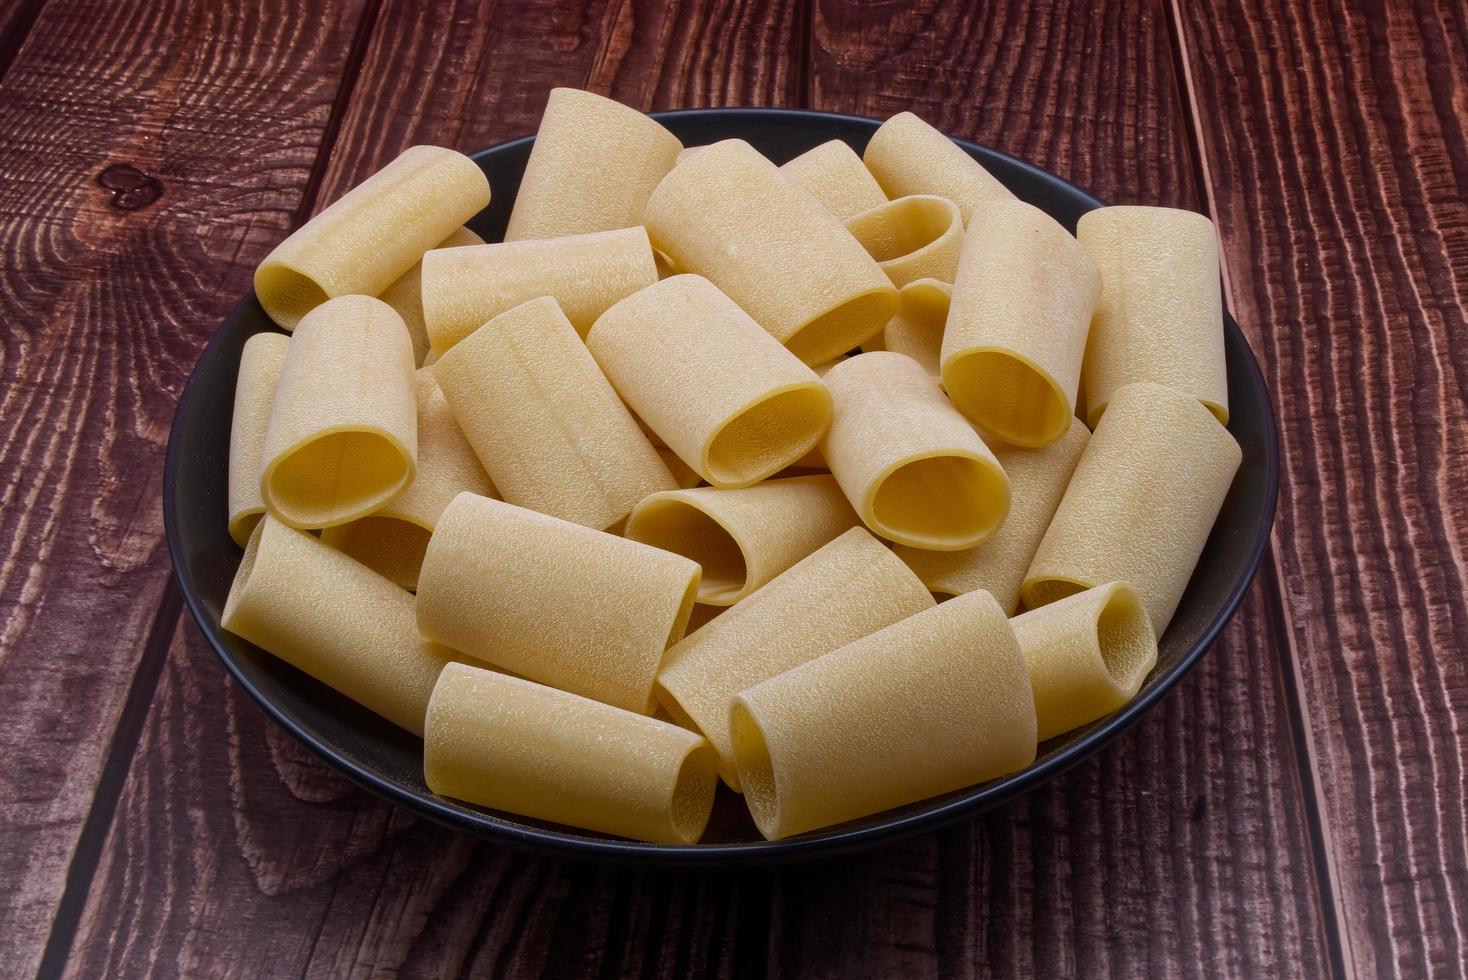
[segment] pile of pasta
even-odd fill
[[[1015,196],[957,145],[909,112],[884,122],[862,154],[832,141],[778,166],[740,139],[687,148],[654,119],[591,93],[553,90],[501,243],[485,243],[463,225],[489,203],[491,189],[477,164],[451,149],[415,146],[293,233],[257,269],[256,296],[283,332],[252,336],[241,359],[229,457],[228,530],[245,551],[222,617],[224,626],[424,740],[424,778],[432,792],[513,814],[651,842],[691,844],[703,836],[719,780],[741,795],[766,839],[793,836],[1015,773],[1035,760],[1038,743],[1108,716],[1140,690],[1242,458],[1229,432],[1216,235],[1205,216],[1157,207],[1106,207],[1083,216],[1075,235]]]

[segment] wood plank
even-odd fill
[[[1468,21],[1461,6],[1379,0],[1310,4],[1257,0],[1178,6],[1206,165],[1229,264],[1233,303],[1262,357],[1280,412],[1284,471],[1275,552],[1327,834],[1327,854],[1348,968],[1358,977],[1462,976],[1468,969],[1468,664],[1462,655],[1468,630],[1464,545],[1468,540],[1468,305],[1468,144],[1464,132]]]
[[[173,0],[142,3],[56,0],[44,6],[0,84],[0,240],[7,259],[0,277],[0,525],[0,751],[11,762],[0,768],[0,928],[7,951],[0,975],[25,975],[36,968],[107,753],[131,748],[109,744],[168,576],[160,516],[161,455],[176,395],[210,330],[248,285],[251,266],[286,226],[324,126],[360,3],[352,0],[322,6],[308,18],[292,3],[259,4],[226,16],[222,7]],[[133,189],[118,196],[97,183],[100,173],[112,166],[137,168]]]

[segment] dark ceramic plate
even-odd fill
[[[1201,657],[1233,614],[1257,569],[1266,545],[1276,502],[1278,465],[1274,417],[1259,368],[1238,326],[1228,317],[1224,323],[1233,433],[1243,448],[1243,462],[1185,596],[1160,645],[1158,664],[1139,694],[1122,712],[1041,745],[1035,764],[1008,777],[815,833],[773,843],[760,839],[739,798],[721,785],[705,844],[670,846],[623,841],[498,813],[433,795],[423,783],[420,741],[220,627],[220,614],[241,553],[226,532],[227,449],[238,360],[248,336],[275,328],[252,295],[246,297],[213,337],[189,379],[177,410],[166,458],[164,509],[166,532],[175,570],[190,611],[229,671],[278,723],[352,779],[383,797],[442,824],[490,839],[548,851],[666,863],[724,863],[827,854],[926,831],[998,806],[1054,777],[1107,744],[1155,705]],[[689,146],[739,136],[779,163],[836,137],[861,151],[879,122],[862,118],[778,109],[675,110],[656,117]],[[1072,231],[1079,216],[1103,203],[1058,177],[983,146],[960,144],[1021,198],[1045,210]],[[493,203],[469,224],[488,241],[500,241],[533,139],[523,138],[475,154],[493,188]]]

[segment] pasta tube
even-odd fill
[[[1012,193],[964,150],[942,133],[912,113],[904,112],[889,118],[873,135],[863,155],[864,162],[889,198],[918,194],[938,195],[955,203],[966,227],[978,209],[991,201],[1013,198]]]
[[[710,488],[670,491],[649,495],[630,514],[624,536],[698,561],[702,569],[697,602],[713,605],[731,606],[825,544],[861,522],[830,475],[813,475],[764,482],[744,489],[724,490]]]
[[[495,488],[460,430],[430,368],[416,371],[418,435],[418,466],[412,483],[400,494],[366,518],[324,529],[320,540],[363,563],[406,590],[415,590],[422,559],[437,519],[454,496],[465,491],[485,496],[497,496]]]
[[[452,664],[442,672],[428,705],[424,755],[424,778],[431,791],[498,810],[654,843],[692,844],[702,836],[710,814],[717,781],[713,753],[703,737],[674,725],[520,679],[462,664]]]
[[[228,530],[235,543],[243,548],[266,509],[261,492],[260,475],[263,444],[277,385],[290,338],[280,333],[266,332],[249,337],[242,351],[236,387],[230,434],[228,480]]]
[[[666,253],[679,269],[706,277],[806,364],[819,364],[857,346],[881,328],[896,307],[896,291],[878,266],[835,217],[797,183],[741,140],[731,140],[700,148],[677,165],[652,194],[643,220],[654,245]]]
[[[1000,464],[972,427],[949,403],[934,380],[915,360],[889,352],[872,352],[853,357],[830,371],[825,379],[835,401],[833,420],[821,449],[831,471],[865,523],[874,533],[901,544],[936,550],[959,550],[973,547],[992,535],[1003,522],[1010,506],[1009,483]]]
[[[809,555],[671,649],[654,689],[658,700],[678,722],[703,732],[720,756],[720,774],[733,789],[740,789],[729,731],[730,701],[736,693],[934,605],[933,597],[901,561],[863,529],[853,528]]]
[[[807,469],[828,469],[818,444],[802,457],[790,465],[794,468]],[[848,359],[848,355],[843,354],[823,364],[812,367],[817,376],[823,379],[828,372],[837,365]]]
[[[1089,325],[1101,287],[1097,266],[1069,233],[1041,210],[1019,201],[1003,200],[987,204],[982,222],[971,229],[964,246],[944,334],[941,361],[943,386],[959,410],[977,425],[1012,444],[1033,447],[1046,445],[1063,435],[1072,421]]]
[[[1066,597],[1010,620],[1026,662],[1035,701],[1038,741],[1043,741],[1103,717],[1119,709],[1135,696],[1157,659],[1157,640],[1137,592],[1125,583],[1111,583]]]
[[[262,648],[410,732],[422,736],[425,710],[439,672],[455,653],[421,637],[415,621],[413,597],[376,573],[316,540],[267,516],[258,524],[249,541],[229,593],[220,621],[223,627]]]
[[[533,299],[548,296],[555,299],[582,338],[598,316],[614,303],[657,281],[656,267],[646,232],[639,227],[553,239],[520,241],[432,251],[423,257],[422,299],[427,333],[432,349],[441,356],[492,318]]]
[[[421,259],[378,296],[401,316],[412,340],[416,365],[425,365],[430,349],[423,311],[422,292],[422,264]],[[470,229],[460,227],[437,245],[435,249],[441,249],[483,244],[483,240]]]
[[[739,776],[752,817],[766,839],[779,839],[922,800],[1017,771],[1032,762],[1036,753],[1036,714],[1024,659],[1004,613],[987,593],[978,590],[928,609],[746,690],[732,699],[732,737]]]
[[[1076,236],[1101,269],[1103,285],[1088,344],[1084,371],[1088,392],[1088,418],[1093,429],[1117,389],[1134,381],[1161,383],[1197,398],[1225,424],[1229,418],[1217,233],[1213,224],[1205,215],[1170,208],[1135,206],[1101,207],[1081,217]]]
[[[277,246],[257,268],[254,279],[255,292],[264,310],[288,332],[311,310],[331,298],[356,294],[377,296],[410,269],[426,253],[489,203],[491,188],[476,162],[453,150],[432,146],[414,146],[306,223]]]
[[[1083,454],[1026,575],[1020,594],[1027,607],[1034,609],[1074,593],[1115,581],[1126,581],[1136,589],[1159,636],[1164,632],[1188,583],[1241,461],[1241,450],[1231,434],[1193,397],[1150,383],[1134,383],[1117,391]]]
[[[559,237],[625,228],[642,224],[642,212],[653,189],[672,167],[682,149],[681,142],[657,122],[639,111],[593,93],[569,88],[552,88],[519,188],[504,238],[508,242]]]
[[[785,163],[781,169],[805,189],[838,218],[844,220],[885,203],[887,198],[858,155],[844,141],[837,139],[820,145]]]
[[[366,296],[345,296],[327,301],[307,314],[295,331],[283,362],[262,450],[261,495],[271,514],[296,528],[320,528],[355,520],[383,506],[413,480],[417,448],[416,406],[411,342],[399,316],[382,301]]]
[[[1078,420],[1059,441],[1038,450],[999,445],[994,452],[1010,481],[1012,505],[1005,522],[990,539],[970,550],[942,552],[897,545],[894,549],[932,592],[947,595],[958,595],[981,589],[988,590],[1008,616],[1018,607],[1020,587],[1091,434]]]
[[[812,449],[830,422],[831,398],[820,379],[704,277],[683,275],[662,281],[618,303],[599,318],[585,342],[620,395],[635,413],[711,485],[723,488],[748,486],[782,469]]]
[[[951,283],[955,274],[964,240],[964,227],[957,206],[947,199],[930,195],[909,195],[877,206],[845,220],[846,227],[876,261],[896,286],[902,287],[916,280],[928,278]]]
[[[651,493],[676,488],[673,478],[552,298],[543,296],[501,314],[443,356],[432,369],[461,429],[505,501],[600,530],[619,524],[641,499]]]
[[[530,679],[635,712],[651,713],[651,686],[666,649],[682,637],[697,591],[699,567],[684,557],[484,497],[463,492],[441,514],[421,567],[417,603],[418,625],[423,635],[474,657]]]
[[[933,279],[922,277],[901,287],[898,311],[879,334],[862,347],[864,351],[885,350],[905,355],[916,361],[935,378],[940,376],[940,360],[943,338],[951,300],[952,285]]]

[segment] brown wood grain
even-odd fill
[[[1468,89],[1468,17],[1461,5],[1380,1],[1305,4],[1255,0],[1179,6],[1196,114],[1225,246],[1233,303],[1262,357],[1279,408],[1284,485],[1276,528],[1275,557],[1327,835],[1326,851],[1348,971],[1359,977],[1447,977],[1468,973],[1468,602],[1463,551],[1468,540],[1468,199]]]
[[[0,393],[0,659],[0,860],[0,936],[4,936],[0,975],[25,976],[36,969],[111,751],[123,760],[131,745],[112,743],[169,575],[160,537],[161,457],[175,398],[207,335],[248,284],[250,268],[289,220],[326,120],[360,3],[343,1],[306,17],[289,2],[231,6],[185,2],[53,2],[41,7],[0,82]],[[117,197],[96,181],[110,165],[137,168],[131,192]],[[177,615],[175,601],[161,605],[165,618]]]

